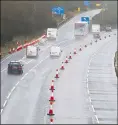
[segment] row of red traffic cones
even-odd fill
[[[49,90],[52,92],[50,97],[49,100],[50,104],[50,108],[47,114],[49,117],[50,115],[50,120],[50,124],[53,124],[53,120],[54,121],[52,117],[51,116],[54,116],[55,115],[53,111],[53,107],[52,106],[55,101],[54,94],[53,93],[55,89],[54,85],[54,81],[53,79],[50,87]],[[66,56],[65,64],[66,63],[68,63],[68,59],[72,59],[72,56],[71,51],[69,57]],[[58,69],[56,69],[56,73],[55,78],[58,79],[59,77],[59,73]],[[60,68],[62,70],[64,70],[65,69],[64,64],[64,62],[62,62],[62,64]],[[73,54],[77,54],[77,52],[75,48]],[[82,51],[81,47],[79,50],[80,51]],[[87,45],[84,46],[87,47]]]

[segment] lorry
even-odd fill
[[[57,46],[52,46],[50,50],[50,56],[53,57],[57,57],[61,56],[61,52],[62,52],[61,48]]]
[[[38,56],[38,52],[39,48],[37,46],[31,45],[32,46],[27,46],[26,51],[26,56],[27,58],[32,57],[37,57]]]
[[[92,24],[92,33],[94,38],[100,38],[100,24]]]
[[[74,34],[75,38],[78,37],[82,36],[86,36],[87,35],[89,31],[88,22],[84,22],[80,21],[79,22],[75,22],[74,27]]]
[[[48,28],[47,31],[47,39],[49,40],[52,39],[50,40],[54,39],[55,40],[57,36],[57,28]]]

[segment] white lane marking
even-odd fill
[[[99,125],[99,121],[97,115],[95,115],[96,120]]]
[[[93,111],[95,114],[95,110],[92,104],[91,106]]]
[[[29,74],[27,73],[20,79],[22,80]]]
[[[10,58],[12,55],[10,55],[3,60],[0,62],[2,63],[6,60]]]
[[[6,70],[8,69],[6,68],[2,70],[0,71],[2,72]]]
[[[89,100],[91,104],[91,97],[89,95]]]
[[[1,115],[3,111],[3,110],[2,108],[1,111]]]
[[[7,103],[7,101],[6,99],[3,105],[4,108]]]
[[[7,97],[8,100],[11,95],[11,92],[10,92]]]
[[[17,86],[20,82],[18,81],[15,85],[16,88]]]
[[[31,60],[27,62],[24,63],[27,64],[28,64],[32,62],[33,60],[34,59]]]

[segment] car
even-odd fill
[[[17,61],[10,61],[10,63],[8,65],[8,71],[7,69],[8,74],[17,74],[15,73],[19,74],[23,74],[23,64],[21,62]]]
[[[117,78],[118,76],[118,51],[115,52],[114,62],[114,66]]]

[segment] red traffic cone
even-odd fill
[[[49,101],[54,102],[55,101],[54,96],[52,91],[52,94],[49,100]]]
[[[51,90],[53,92],[55,90],[54,86],[53,82],[54,84],[54,80],[52,80],[52,82],[51,86],[49,90]]]
[[[55,115],[53,111],[52,105],[50,105],[50,108],[48,113],[46,114],[50,116],[51,116]]]
[[[87,45],[84,46],[87,47]]]
[[[74,52],[74,54],[77,54],[76,49],[75,47]]]
[[[59,78],[59,73],[57,68],[56,73],[56,74],[55,78]]]
[[[53,124],[53,118],[50,119],[50,124]]]
[[[70,51],[69,59],[72,59],[71,53]]]
[[[65,63],[68,63],[68,59],[66,55],[66,59]]]
[[[60,69],[63,70],[65,69],[64,66],[63,62],[62,61],[62,65]]]

